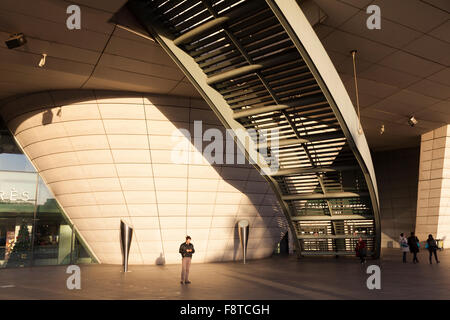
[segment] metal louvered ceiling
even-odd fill
[[[369,250],[376,257],[379,253],[379,229],[378,208],[373,186],[368,186],[368,174],[358,159],[358,151],[346,132],[347,128],[327,97],[327,88],[320,83],[320,76],[312,68],[311,63],[292,39],[274,1],[248,0],[131,0],[127,6],[183,70],[209,103],[226,127],[236,128],[235,121],[248,131],[256,132],[257,139],[263,137],[267,142],[259,147],[268,148],[268,154],[277,159],[280,170],[265,178],[271,183],[293,232],[297,235],[297,252],[303,255],[320,254],[353,254],[355,239],[361,236],[367,240]],[[233,110],[231,119],[224,116],[228,112],[219,109],[219,99],[211,92],[211,88],[220,94],[227,108]],[[195,70],[200,70],[206,77],[200,77]],[[273,129],[278,129],[278,135],[273,137]]]

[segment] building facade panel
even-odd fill
[[[417,203],[416,232],[420,240],[425,240],[431,233],[435,238],[444,240],[444,247],[450,245],[450,240],[447,236],[450,232],[450,146],[450,126],[447,125],[424,134],[421,136],[421,143],[418,192]]]
[[[6,104],[0,111],[5,117],[10,129],[73,223],[101,263],[122,263],[118,232],[121,219],[136,228],[130,254],[130,264],[179,263],[178,247],[186,235],[191,235],[196,246],[195,263],[241,259],[236,224],[240,219],[248,219],[251,226],[248,257],[260,258],[270,255],[287,230],[287,225],[271,189],[250,164],[236,164],[210,163],[203,152],[216,137],[210,139],[203,136],[207,128],[214,128],[213,135],[220,133],[216,159],[224,159],[225,130],[205,103],[188,98],[90,91],[74,93],[75,99],[70,98],[71,92],[67,91],[64,95],[59,92],[36,95],[36,99],[27,98]],[[194,139],[200,123],[200,136]]]

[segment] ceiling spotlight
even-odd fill
[[[44,66],[46,62],[46,58],[47,54],[43,53],[45,54],[42,54],[42,57],[38,65],[40,66],[38,67],[42,67]]]
[[[385,131],[385,126],[383,125],[385,124],[381,125],[380,130],[380,135],[383,135]]]
[[[17,34],[12,34],[9,39],[5,41],[5,43],[9,49],[13,49],[21,46],[25,44],[27,41],[23,33],[15,33]]]
[[[412,127],[414,127],[418,122],[418,120],[413,116],[411,116],[408,120],[408,124]]]

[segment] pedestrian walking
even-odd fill
[[[408,240],[404,234],[405,233],[401,233],[400,236],[399,242],[401,251],[402,253],[403,263],[405,263],[407,262],[406,258],[409,251]]]
[[[408,236],[408,244],[410,252],[413,254],[413,262],[414,264],[419,262],[418,257],[417,259],[417,254],[419,251],[420,243],[419,245],[419,240],[413,231],[411,234],[409,238]]]
[[[436,240],[433,238],[432,234],[429,234],[426,245],[427,250],[428,248],[429,254],[429,263],[432,264],[432,257],[433,253],[436,261],[436,263],[440,263],[437,256],[437,250],[438,248]]]
[[[357,244],[355,249],[357,257],[361,258],[360,259],[361,264],[365,263],[366,262],[367,248],[366,242],[364,241],[362,237],[360,237]]]

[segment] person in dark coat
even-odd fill
[[[357,244],[355,249],[356,253],[356,254],[360,259],[361,264],[365,263],[366,262],[367,248],[366,242],[364,241],[362,237],[360,237]]]
[[[431,234],[429,234],[427,241],[427,248],[429,252],[429,261],[431,265],[432,263],[432,257],[433,253],[436,261],[436,263],[440,263],[437,256],[437,250],[438,248],[436,240],[435,240]]]
[[[191,237],[190,236],[186,236],[186,241],[181,244],[179,250],[180,255],[181,253],[182,259],[182,265],[181,280],[181,284],[190,284],[189,277],[189,272],[192,258],[192,254],[194,254],[195,250],[193,244],[189,241],[191,241]]]
[[[419,252],[419,239],[416,237],[414,232],[411,232],[410,238],[409,236],[408,239],[408,244],[410,252],[413,254],[413,263],[418,263],[419,261],[417,257],[417,253]]]

